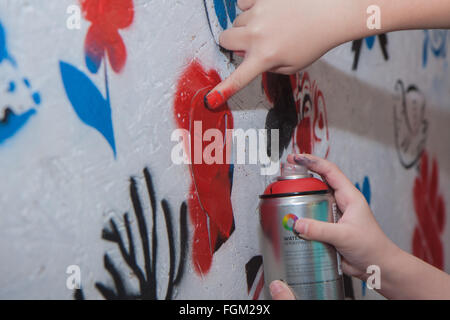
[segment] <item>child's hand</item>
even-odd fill
[[[342,256],[342,268],[344,273],[366,281],[370,274],[366,274],[368,266],[373,265],[382,266],[386,265],[386,259],[390,259],[401,251],[383,232],[374,217],[363,195],[359,191],[338,168],[335,164],[323,159],[310,155],[289,155],[288,162],[305,166],[310,170],[319,174],[328,185],[334,190],[334,194],[337,204],[343,215],[337,223],[330,223],[309,219],[298,219],[295,225],[295,229],[304,238],[328,243],[334,246]],[[294,297],[285,284],[275,280],[270,287],[274,299],[286,299]]]
[[[366,8],[362,6],[365,1],[357,0],[340,1],[329,0],[238,0],[238,6],[243,12],[235,20],[232,28],[224,31],[220,36],[220,42],[221,46],[245,56],[244,60],[231,76],[215,88],[207,97],[208,106],[212,109],[221,105],[232,95],[241,89],[260,74],[266,71],[287,74],[292,74],[309,65],[329,50],[339,44],[352,39],[356,35],[356,31],[365,27],[364,15]],[[351,29],[348,24],[353,18]]]
[[[215,87],[206,97],[207,106],[211,109],[216,109],[260,74],[267,71],[286,74],[291,74],[306,67],[319,58],[329,50],[345,42],[391,31],[410,29],[429,29],[450,28],[450,2],[439,0],[340,0],[238,0],[238,6],[243,12],[236,19],[232,28],[223,32],[220,37],[221,46],[244,56],[244,60],[231,76]],[[380,19],[381,27],[377,29],[368,28],[367,22],[369,18],[368,8],[375,5],[380,9]]]

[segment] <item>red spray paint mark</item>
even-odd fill
[[[441,241],[441,236],[443,232],[445,223],[445,205],[444,200],[438,189],[439,185],[438,180],[438,165],[436,159],[433,159],[431,167],[431,175],[429,169],[429,159],[428,155],[425,151],[421,157],[420,170],[420,174],[415,180],[413,192],[414,200],[414,204],[417,220],[417,224],[413,235],[412,244],[413,254],[428,263],[440,269],[444,269],[444,256],[443,245]]]
[[[330,147],[329,142],[329,134],[325,99],[323,93],[318,87],[315,81],[311,83],[309,75],[306,71],[290,78],[293,83],[295,80],[294,91],[294,97],[300,121],[296,129],[293,147],[294,151],[302,153],[314,154],[326,158],[328,157]]]
[[[234,229],[234,220],[230,196],[231,192],[231,173],[232,167],[226,162],[226,152],[223,152],[223,164],[216,164],[196,163],[194,155],[195,144],[200,144],[202,153],[211,142],[194,135],[194,122],[201,121],[202,133],[210,129],[219,129],[225,138],[227,130],[233,129],[233,117],[226,103],[213,111],[207,109],[204,104],[204,95],[222,80],[215,70],[206,71],[197,61],[193,61],[182,74],[178,82],[174,105],[175,118],[179,128],[187,130],[190,134],[190,151],[189,144],[185,142],[185,150],[191,160],[190,170],[191,176],[190,198],[188,202],[190,218],[194,226],[193,253],[194,266],[197,273],[204,274],[208,272],[211,266],[213,254],[230,236]],[[227,141],[222,141],[224,150],[231,147]]]
[[[120,72],[125,64],[127,55],[125,45],[119,32],[119,29],[124,29],[132,24],[134,16],[134,8],[132,0],[80,0],[82,11],[86,20],[91,22],[85,42],[85,52],[87,65],[90,71],[96,73],[98,70],[105,53],[107,53],[112,67],[115,72]]]

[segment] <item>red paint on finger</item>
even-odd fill
[[[214,110],[224,105],[229,98],[233,95],[235,94],[236,90],[230,89],[225,89],[221,90],[218,90],[208,93],[205,98],[205,106],[211,110]]]
[[[417,220],[417,224],[413,234],[412,245],[412,250],[414,255],[428,263],[440,269],[444,269],[444,251],[441,239],[445,223],[445,205],[444,200],[438,189],[438,165],[436,159],[433,159],[430,173],[428,153],[424,152],[421,159],[419,176],[415,179],[413,191],[414,204]]]
[[[245,51],[233,51],[233,53],[240,57],[245,57],[246,53]]]
[[[226,152],[224,152],[222,164],[195,163],[193,158],[195,143],[200,143],[202,154],[208,143],[193,134],[194,122],[200,121],[202,126],[202,133],[209,129],[218,129],[225,138],[227,130],[233,129],[233,117],[226,103],[212,111],[204,107],[204,95],[221,81],[220,77],[215,70],[206,71],[197,61],[193,61],[182,74],[178,82],[174,105],[175,119],[179,128],[187,130],[190,134],[190,141],[185,141],[185,150],[191,160],[190,171],[191,177],[190,194],[188,203],[190,218],[194,228],[192,257],[195,270],[200,274],[206,274],[211,266],[214,252],[229,238],[234,229],[234,219],[230,196],[232,182],[230,173],[232,168],[226,161]],[[227,141],[224,141],[223,149],[228,148]]]

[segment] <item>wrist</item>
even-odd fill
[[[350,41],[397,30],[405,27],[406,23],[403,20],[402,9],[405,5],[403,0],[343,0],[334,2],[341,8],[336,12],[340,12],[339,16],[341,33],[340,44]],[[379,20],[379,26],[373,26],[374,18]],[[380,9],[376,11],[370,10],[376,8]],[[379,15],[375,17],[378,13]]]

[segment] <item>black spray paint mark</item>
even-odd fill
[[[352,69],[355,70],[359,67],[358,66],[359,60],[364,39],[360,39],[358,40],[354,40],[352,43],[352,50],[354,53],[354,59]],[[387,49],[388,42],[387,35],[385,34],[381,34],[377,36],[379,41],[381,50],[384,58],[386,61],[389,60],[389,55]],[[369,49],[371,49],[370,46]]]
[[[252,257],[245,266],[246,277],[247,283],[247,294],[251,295],[252,300],[259,300],[262,290],[263,292],[264,284],[263,259],[264,258],[260,255]],[[258,273],[260,275],[258,278]]]
[[[124,272],[119,271],[107,253],[104,256],[104,266],[113,279],[114,286],[110,287],[98,282],[96,283],[96,287],[105,299],[112,300],[120,299],[121,300],[136,299],[151,300],[158,299],[157,290],[158,279],[156,275],[157,267],[158,233],[157,227],[158,209],[153,183],[149,171],[146,167],[143,172],[145,180],[147,193],[150,201],[152,226],[151,237],[149,239],[148,225],[135,178],[130,177],[130,198],[132,202],[135,215],[144,262],[144,267],[140,266],[137,261],[136,249],[140,247],[134,244],[134,237],[129,218],[128,213],[123,214],[123,223],[125,227],[128,246],[127,248],[124,239],[114,219],[109,220],[110,228],[104,228],[102,232],[102,238],[108,241],[115,242],[124,261],[138,281],[140,289],[136,292],[130,290]],[[173,288],[179,284],[183,274],[186,257],[188,236],[187,223],[187,207],[184,201],[180,207],[179,212],[180,225],[179,230],[179,240],[178,247],[175,240],[171,209],[167,201],[163,199],[160,203],[164,218],[169,246],[169,264],[167,288],[164,298],[169,299],[173,298]],[[74,299],[84,299],[84,294],[82,290],[75,290]],[[177,246],[178,249],[178,266],[176,263]]]
[[[263,259],[261,255],[260,255],[252,257],[245,266],[247,284],[247,288],[248,292],[249,293],[254,283],[259,270],[262,267]]]
[[[394,104],[394,131],[396,147],[400,162],[405,169],[415,166],[421,157],[424,150],[428,133],[428,122],[425,116],[426,103],[424,94],[420,91],[418,87],[414,85],[405,86],[402,80],[398,80],[395,86],[395,90],[399,93],[399,101]]]
[[[298,118],[294,96],[291,83],[289,76],[271,73],[266,73],[266,81],[265,88],[266,94],[273,103],[273,107],[269,111],[266,118],[265,128],[267,129],[267,153],[270,157],[272,155],[271,146],[271,130],[275,129],[279,129],[279,158],[281,158],[283,152],[288,146],[298,122]]]
[[[354,300],[355,298],[353,286],[352,279],[351,277],[344,274],[343,276],[344,288],[345,298]]]

